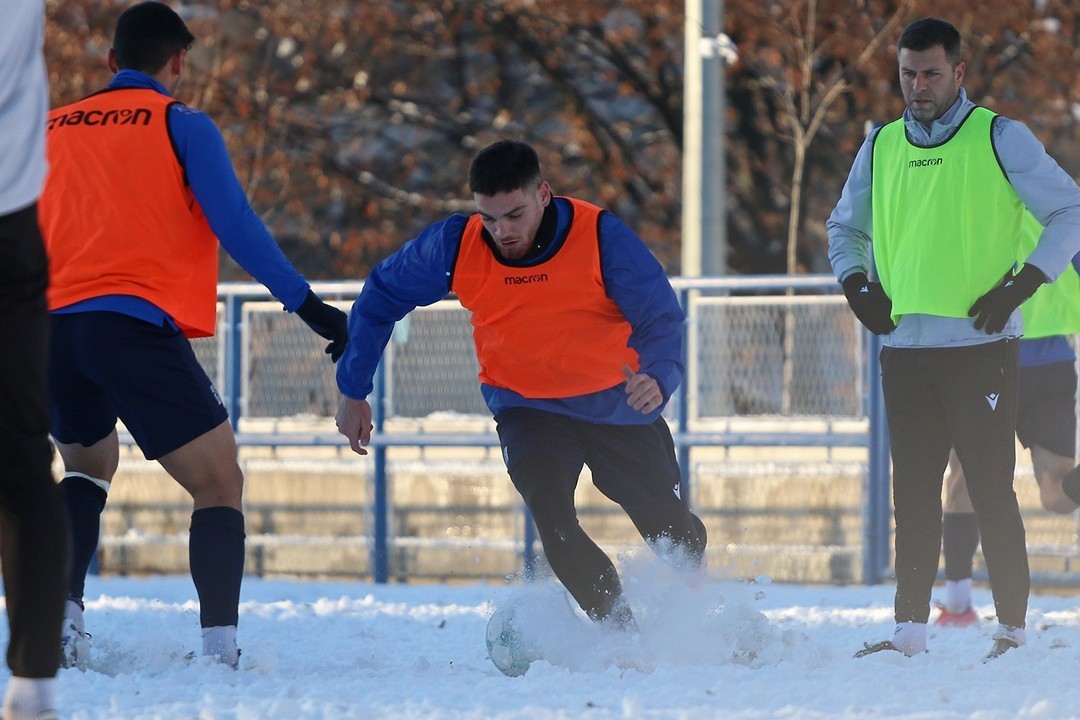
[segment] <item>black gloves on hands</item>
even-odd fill
[[[843,279],[842,286],[850,308],[863,325],[876,335],[888,334],[896,328],[891,318],[892,303],[879,282],[869,282],[866,273],[856,272]]]
[[[974,325],[975,329],[984,329],[987,334],[998,333],[1003,329],[1013,312],[1024,302],[1034,294],[1047,279],[1040,269],[1030,264],[1025,264],[1015,276],[1011,270],[1006,274],[1001,283],[980,297],[970,308],[968,315],[975,318]]]
[[[1013,312],[1046,282],[1046,277],[1040,269],[1026,263],[1018,273],[1008,272],[1001,283],[979,298],[970,309],[968,315],[975,318],[974,328],[984,330],[988,334],[998,333],[1003,329]],[[892,303],[879,283],[870,282],[865,274],[857,271],[841,282],[849,305],[856,316],[871,332],[879,335],[889,333],[896,327],[891,318]]]
[[[348,322],[347,315],[342,311],[323,302],[313,291],[309,290],[308,294],[303,303],[295,312],[312,330],[322,337],[331,341],[325,351],[331,358],[332,362],[337,362],[345,350],[348,339]]]

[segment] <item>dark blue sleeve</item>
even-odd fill
[[[249,274],[268,289],[291,313],[302,304],[309,289],[308,283],[287,259],[263,223],[253,211],[237,177],[222,136],[212,120],[202,112],[179,104],[171,106],[169,117],[170,134],[194,195],[207,219],[212,230],[228,254]]]
[[[452,270],[467,220],[465,216],[456,215],[428,227],[373,269],[349,314],[349,343],[337,366],[337,384],[343,395],[356,399],[365,399],[372,390],[372,378],[396,322],[418,306],[429,305],[442,299],[449,293]]]
[[[665,399],[669,399],[683,379],[684,371],[682,349],[685,315],[662,267],[638,236],[617,217],[605,212],[600,219],[600,238],[602,273],[607,293],[617,305],[633,329],[628,343],[640,356],[640,370],[654,377],[660,385]]]

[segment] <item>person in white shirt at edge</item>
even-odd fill
[[[45,0],[13,0],[4,4],[4,22],[0,23],[0,185],[0,335],[6,342],[0,357],[0,547],[9,630],[7,661],[12,673],[3,702],[4,720],[45,720],[58,718],[54,685],[60,662],[60,637],[65,601],[69,538],[62,497],[52,476],[46,375],[49,322],[45,296],[48,278],[46,255],[37,218],[37,204],[46,174],[45,123],[50,98],[43,50]]]

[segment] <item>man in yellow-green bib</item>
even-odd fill
[[[839,201],[827,223],[830,261],[854,313],[865,326],[882,337],[882,381],[892,454],[895,531],[896,629],[891,639],[864,647],[856,657],[890,649],[910,656],[926,651],[931,593],[938,569],[942,527],[941,483],[952,447],[964,468],[978,523],[998,620],[988,660],[1025,643],[1025,620],[1030,583],[1024,527],[1012,485],[1015,459],[1019,338],[1024,332],[1019,306],[1047,282],[1055,281],[1080,249],[1080,190],[1024,125],[972,104],[961,86],[965,73],[959,31],[943,19],[923,18],[905,28],[898,41],[899,78],[906,107],[903,117],[870,134],[858,154]],[[1022,236],[1032,217],[1043,227],[1033,250]]]

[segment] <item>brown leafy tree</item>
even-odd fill
[[[207,111],[221,126],[253,205],[300,268],[312,277],[358,277],[428,223],[472,206],[464,182],[470,157],[482,146],[501,137],[521,137],[535,144],[556,192],[575,195],[609,207],[636,229],[673,273],[678,271],[679,180],[681,119],[681,8],[672,3],[599,1],[585,5],[504,0],[395,2],[303,0],[278,4],[222,0],[180,7],[199,39],[189,56],[191,73],[181,98]],[[53,76],[53,102],[70,101],[108,82],[103,56],[109,45],[107,33],[125,2],[66,0],[51,7],[47,43],[52,68],[76,68],[79,78]]]
[[[176,5],[199,37],[180,99],[206,110],[220,126],[254,207],[304,273],[313,278],[363,278],[372,266],[431,221],[472,206],[464,183],[468,162],[479,147],[501,137],[520,137],[534,143],[556,191],[608,206],[638,231],[672,274],[678,273],[682,128],[683,3],[679,0],[597,0],[593,2],[506,0],[290,0],[187,0]],[[859,57],[905,0],[818,0],[814,23],[806,21],[809,0],[725,0],[725,29],[739,45],[740,61],[727,71],[728,259],[734,273],[784,272],[792,234],[798,271],[827,271],[823,222],[834,204],[868,121],[889,120],[902,110],[896,83],[895,39],[899,26],[923,14],[946,12],[928,0],[916,0],[879,46],[860,62]],[[1080,96],[1078,8],[1072,0],[955,0],[946,11],[965,37],[971,97],[1005,114],[1026,120],[1069,171],[1080,169],[1076,100]],[[48,5],[47,49],[53,104],[72,101],[104,86],[111,77],[105,65],[111,29],[128,0],[51,0]],[[225,261],[224,278],[243,276]]]
[[[828,272],[824,222],[838,198],[844,179],[869,123],[890,121],[904,110],[897,80],[895,41],[904,25],[922,16],[938,14],[956,25],[962,34],[967,71],[965,86],[972,99],[1001,113],[1027,122],[1065,168],[1077,174],[1077,122],[1080,116],[1071,97],[1076,97],[1077,17],[1080,8],[1069,2],[1019,3],[1008,0],[950,3],[947,8],[927,0],[726,0],[726,28],[740,48],[740,62],[727,74],[731,129],[728,137],[729,197],[729,240],[733,265],[747,272]]]

